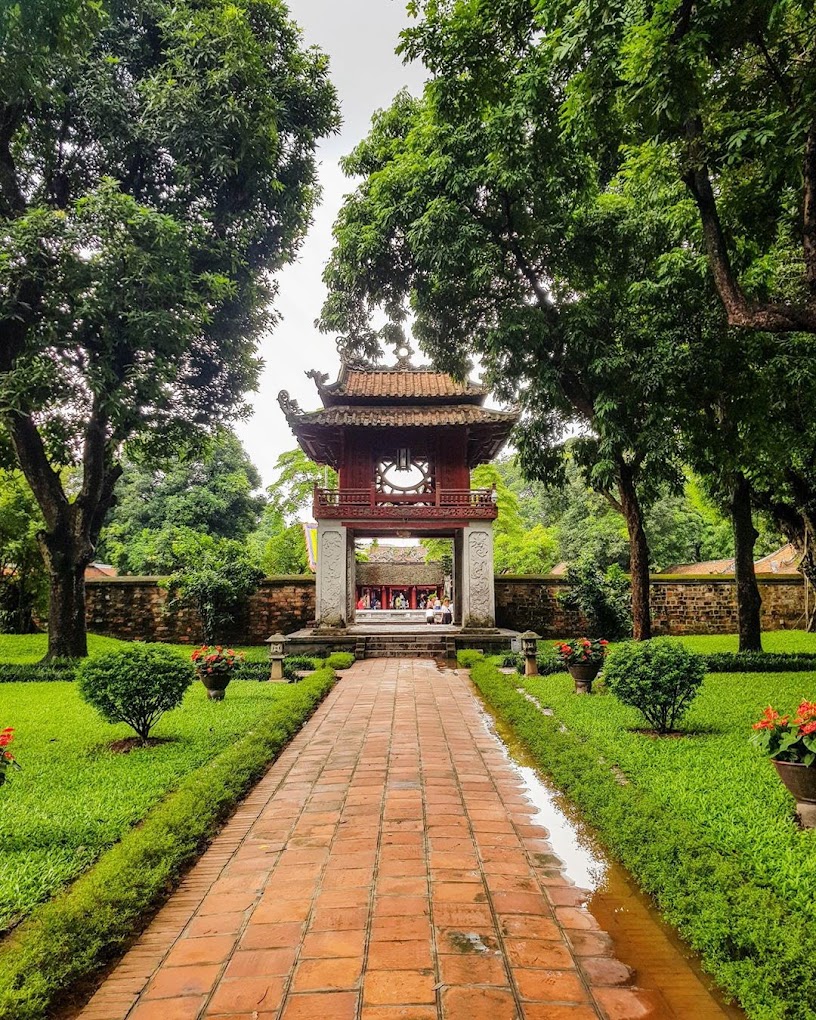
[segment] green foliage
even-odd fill
[[[71,573],[91,560],[119,475],[122,450],[150,459],[194,447],[220,425],[246,413],[244,394],[258,382],[256,343],[273,320],[274,274],[294,259],[317,197],[315,151],[318,140],[337,129],[338,112],[323,53],[303,47],[301,35],[280,0],[189,0],[102,5],[94,0],[62,0],[47,6],[39,2],[3,9],[0,106],[8,156],[0,182],[0,325],[5,339],[0,354],[0,418],[46,522],[43,546],[52,576],[61,589],[49,631],[51,654],[85,654],[82,605],[56,611],[72,594]],[[74,490],[61,483],[59,468],[81,464],[81,479]]]
[[[707,672],[746,673],[816,671],[816,653],[796,652],[711,652],[703,654]]]
[[[497,573],[532,574],[543,574],[551,570],[557,560],[558,548],[554,529],[545,527],[541,523],[525,528],[521,513],[519,498],[506,482],[504,474],[496,464],[478,466],[471,474],[471,483],[474,488],[495,488],[497,496],[498,515],[494,525],[494,568]]]
[[[325,665],[332,669],[339,670],[349,669],[354,663],[356,658],[353,652],[332,652],[325,661]]]
[[[737,997],[752,1020],[811,1020],[816,984],[812,963],[816,948],[816,843],[793,823],[793,803],[767,761],[751,750],[745,736],[761,708],[773,699],[792,709],[802,697],[802,676],[708,676],[689,714],[688,729],[702,735],[661,741],[632,730],[637,715],[611,697],[576,698],[568,677],[526,678],[523,686],[555,715],[545,716],[488,664],[479,664],[470,674],[482,693],[526,745],[539,765],[578,806],[607,846],[630,871],[689,944],[703,955],[704,965],[726,992]]]
[[[0,683],[52,682],[57,681],[74,681],[77,665],[76,660],[52,660],[44,663],[16,664],[0,662]]]
[[[192,533],[244,542],[257,526],[266,500],[256,491],[260,485],[260,476],[236,436],[224,429],[199,457],[175,460],[161,467],[126,461],[123,466],[123,475],[117,486],[117,499],[102,531],[98,557],[113,564],[121,574],[166,575],[177,569],[185,552],[184,542]]]
[[[255,591],[265,575],[252,561],[241,543],[226,539],[216,540],[202,535],[198,540],[199,549],[194,557],[189,551],[181,566],[165,581],[171,596],[171,605],[184,605],[194,609],[201,623],[205,642],[213,645],[228,632],[251,594]]]
[[[457,651],[457,664],[463,668],[470,668],[478,662],[482,661],[484,657],[484,652],[474,649],[461,649]]]
[[[559,596],[566,607],[581,613],[588,622],[589,633],[597,637],[616,638],[631,634],[630,583],[619,567],[612,565],[604,573],[591,560],[580,560],[577,565],[569,568],[565,577],[570,588]]]
[[[25,784],[16,782],[0,811],[10,811],[17,827],[28,823],[48,837],[44,847],[69,859],[61,877],[33,864],[38,852],[30,849],[32,871],[25,874],[39,882],[38,894],[28,893],[26,908],[87,867],[103,849],[115,844],[65,894],[39,906],[0,948],[0,1019],[5,1020],[41,1020],[67,997],[70,987],[96,973],[141,924],[143,917],[159,904],[244,795],[261,776],[335,682],[331,671],[324,669],[297,686],[233,684],[228,702],[207,704],[204,689],[197,684],[187,693],[185,708],[162,721],[160,729],[176,739],[160,747],[123,756],[100,755],[94,746],[106,736],[67,686],[62,706],[54,705],[52,684],[40,691],[30,685],[20,694],[36,699],[29,702],[30,734],[20,722],[20,746],[38,747],[44,772],[25,816],[22,799]],[[75,843],[68,851],[53,840],[54,819],[71,830]],[[4,871],[5,888],[20,887],[21,870]],[[63,744],[67,722],[72,722],[73,743]],[[81,797],[75,791],[77,777],[84,778]],[[104,832],[98,823],[104,805],[106,820]]]
[[[33,493],[20,472],[0,469],[0,633],[28,633],[33,629],[32,612],[36,609],[41,612],[45,607],[47,600],[47,578],[36,535],[44,524]]]
[[[143,743],[147,741],[150,731],[162,715],[180,704],[186,690],[195,678],[194,666],[175,652],[162,645],[134,645],[128,649],[85,661],[78,670],[78,689],[82,699],[98,710],[102,717],[111,723],[125,722],[132,727]]]
[[[607,687],[622,703],[638,709],[653,729],[662,735],[674,731],[699,691],[705,674],[705,659],[675,642],[657,639],[641,644],[629,643],[618,646],[610,652],[604,668],[604,680]]]

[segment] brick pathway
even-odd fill
[[[624,986],[630,973],[609,956],[608,941],[580,903],[580,895],[554,867],[545,830],[530,822],[534,810],[500,744],[487,727],[467,680],[419,660],[369,660],[355,665],[246,801],[160,913],[80,1014],[81,1020],[555,1020],[617,1020],[655,1015],[646,993]]]

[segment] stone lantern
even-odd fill
[[[271,666],[270,673],[270,682],[284,682],[283,665],[285,654],[285,648],[287,640],[286,636],[280,633],[267,637],[266,642],[269,647],[269,657]]]
[[[536,657],[537,653],[537,643],[540,637],[534,631],[528,630],[520,635],[521,646],[521,650],[525,660],[525,675],[530,676],[538,675],[538,670]]]

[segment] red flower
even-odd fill
[[[0,747],[4,747],[11,743],[13,739],[14,730],[10,727],[6,727],[0,734]]]
[[[764,729],[773,729],[777,727],[782,727],[788,725],[788,717],[780,717],[779,713],[774,710],[771,706],[768,706],[759,721],[753,724],[753,729],[757,730]]]
[[[809,735],[816,732],[816,720],[814,720],[805,724],[801,726],[801,733],[804,735]]]

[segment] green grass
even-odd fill
[[[33,663],[42,659],[47,652],[47,634],[35,634],[33,635],[0,635],[0,663]],[[88,634],[89,653],[91,657],[126,648],[130,642],[104,636]],[[268,649],[263,646],[238,646],[249,662],[263,662],[268,660]],[[193,651],[194,645],[171,645],[187,656]]]
[[[239,715],[243,698],[262,689],[265,707],[250,730],[236,739],[237,716],[229,745],[179,780],[177,787],[149,809],[140,825],[130,827],[100,859],[65,890],[39,906],[0,945],[0,1020],[45,1020],[59,1006],[65,1006],[72,989],[117,956],[143,924],[146,915],[159,905],[236,805],[258,779],[330,689],[334,681],[333,671],[324,668],[297,685],[266,689],[247,684],[231,684],[225,703],[207,706],[193,691],[190,705],[194,726],[203,732],[210,721],[204,709],[218,711],[231,708]],[[74,806],[81,806],[88,784],[77,783],[71,794]],[[84,778],[99,782],[99,771],[91,770]],[[126,799],[126,810],[135,793],[132,783]],[[140,761],[142,781],[150,774]],[[88,750],[89,757],[99,756],[92,746]],[[247,688],[247,692],[235,692],[232,687]],[[54,692],[56,684],[41,685]]]
[[[133,735],[125,724],[109,725],[81,700],[72,682],[0,684],[0,727],[11,724],[15,729],[14,751],[23,767],[2,790],[0,804],[0,932],[85,869],[186,776],[224,750],[270,712],[273,705],[291,695],[292,687],[233,681],[222,704],[208,701],[203,685],[196,683],[187,691],[183,705],[162,717],[152,734],[169,742],[119,755],[108,750],[110,741]],[[107,648],[95,642],[97,652]]]
[[[487,662],[474,667],[472,676],[489,701],[505,717],[545,771],[581,807],[603,840],[654,897],[665,916],[702,955],[705,964],[725,990],[736,996],[753,1020],[814,1020],[816,1010],[816,831],[801,831],[793,821],[794,802],[779,781],[770,762],[748,744],[750,725],[769,702],[786,711],[795,708],[802,698],[816,698],[816,673],[710,674],[684,722],[684,737],[656,739],[635,730],[644,724],[638,713],[619,704],[610,694],[578,698],[566,673],[540,678],[505,677]],[[555,715],[545,717],[512,688],[520,683]],[[697,639],[698,650],[710,652],[713,638]],[[798,649],[814,648],[810,634]],[[790,643],[781,641],[775,650],[792,651]]]

